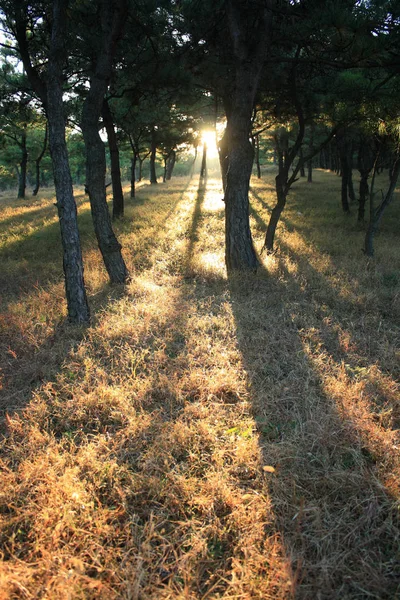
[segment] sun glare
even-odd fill
[[[204,130],[202,133],[202,144],[207,144],[207,156],[210,158],[216,158],[218,155],[216,140],[216,135],[215,130]]]

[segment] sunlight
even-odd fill
[[[202,144],[207,143],[207,155],[210,159],[218,157],[218,152],[216,140],[216,134],[215,130],[203,130],[202,133]]]
[[[200,261],[202,265],[207,271],[220,272],[223,277],[225,273],[225,268],[224,257],[222,252],[203,252],[200,256]]]

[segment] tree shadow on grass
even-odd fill
[[[207,188],[207,180],[199,178],[199,183],[196,196],[194,208],[192,215],[191,225],[187,233],[188,240],[188,244],[186,252],[186,260],[189,267],[192,260],[195,243],[199,240],[197,234],[199,228],[202,211],[202,207],[204,200]]]
[[[10,538],[18,530],[15,552],[6,551],[7,561],[13,562],[14,552],[18,553],[20,569],[25,559],[42,561],[44,538],[38,544],[39,530],[35,526],[44,511],[48,527],[57,517],[57,529],[53,537],[52,556],[57,558],[56,573],[70,561],[82,560],[82,552],[87,552],[83,571],[72,571],[68,588],[90,591],[96,583],[111,594],[116,589],[127,597],[136,576],[138,590],[144,587],[156,597],[171,590],[179,592],[189,587],[198,597],[225,589],[224,574],[227,539],[220,539],[215,532],[215,518],[226,518],[229,511],[226,502],[220,497],[215,508],[201,500],[201,475],[207,471],[216,435],[201,428],[204,373],[197,383],[191,380],[191,366],[188,356],[188,337],[193,337],[190,326],[193,285],[184,281],[178,270],[168,293],[145,273],[135,284],[129,296],[114,303],[99,321],[98,328],[89,331],[51,382],[44,383],[32,399],[22,419],[12,419],[10,423],[10,442],[4,450],[11,450],[13,471],[24,470],[27,463],[35,465],[35,477],[23,499],[16,485],[2,508],[10,518]],[[75,473],[72,498],[81,498],[79,511],[68,510],[72,490],[62,488],[71,473]],[[25,580],[26,571],[21,570],[21,579],[33,592],[39,583]],[[202,319],[208,317],[211,304],[201,302]],[[27,516],[26,507],[40,495],[41,500]],[[75,533],[57,538],[58,532],[72,527]],[[196,219],[189,220],[189,231],[196,235]],[[55,476],[48,460],[59,460]],[[99,513],[106,516],[105,530],[101,531]],[[48,476],[54,477],[51,493],[45,482]],[[93,491],[93,499],[85,505],[85,494]],[[17,497],[20,501],[18,514],[12,508]],[[13,444],[18,444],[18,457],[12,455]],[[142,587],[140,569],[147,573]],[[46,475],[41,470],[39,464],[47,465]],[[27,444],[27,429],[32,433]]]
[[[364,424],[356,409],[352,412],[355,390],[340,380],[340,366],[344,356],[328,357],[316,334],[322,325],[300,277],[280,269],[281,280],[262,272],[256,277],[243,281],[231,280],[230,289],[239,345],[250,380],[254,412],[265,462],[275,467],[275,473],[270,475],[270,494],[279,529],[293,568],[293,593],[296,598],[395,598],[399,592],[400,560],[398,549],[399,540],[398,499],[386,483],[392,469],[387,458],[387,439],[374,435],[366,414]],[[315,347],[310,351],[310,336],[316,339]],[[332,360],[331,371],[323,367]]]
[[[85,337],[85,329],[68,325],[60,311],[60,302],[65,303],[61,260],[62,255],[58,221],[54,221],[4,247],[0,252],[0,259],[3,265],[2,311],[0,315],[1,361],[0,411],[1,417],[22,409],[29,400],[33,391],[55,378],[59,372],[62,364],[71,351]],[[89,298],[93,324],[110,303],[119,301],[128,293],[125,286],[114,286],[104,283]],[[130,257],[130,268],[136,270],[144,268],[152,248],[157,246],[159,234],[164,222],[159,222],[157,227],[153,227],[149,236],[136,245],[135,255]],[[79,228],[85,232],[82,236],[83,252],[91,250],[97,251],[89,208],[79,209]],[[172,202],[166,202],[163,211],[167,219],[172,215],[182,195]],[[117,232],[127,231],[130,226],[128,219],[117,224]],[[41,226],[42,216],[36,226]],[[143,204],[147,201],[144,197]]]

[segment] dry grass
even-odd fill
[[[141,188],[135,201],[128,201],[127,218],[117,226],[133,278],[127,290],[109,287],[94,244],[87,203],[82,195],[78,198],[88,287],[94,320],[88,330],[66,327],[55,215],[51,195],[22,203],[0,198],[2,279],[1,326],[2,405],[7,418],[1,449],[2,485],[0,493],[0,598],[243,599],[327,599],[400,598],[399,509],[399,339],[400,255],[395,244],[399,211],[394,204],[377,241],[377,259],[368,262],[361,252],[363,231],[339,211],[339,180],[321,171],[312,186],[299,182],[278,233],[278,253],[264,258],[264,267],[257,276],[227,281],[223,263],[223,206],[219,181],[180,180],[152,188]],[[261,247],[269,207],[273,201],[272,175],[253,183],[252,220],[257,246]]]

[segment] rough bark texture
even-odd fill
[[[47,75],[47,92],[45,101],[49,128],[49,146],[53,166],[57,203],[57,209],[59,218],[63,251],[63,265],[65,276],[65,285],[69,320],[74,323],[88,323],[90,315],[84,284],[82,256],[77,221],[77,212],[74,197],[65,136],[65,127],[63,97],[63,83],[62,68],[64,53],[64,47],[67,1],[61,0],[53,0],[53,25]]]
[[[258,260],[253,245],[249,220],[249,185],[253,161],[253,150],[248,137],[248,128],[246,134],[238,135],[240,129],[236,128],[235,136],[231,144],[229,155],[229,166],[227,174],[227,181],[225,195],[225,241],[226,245],[225,252],[225,259],[228,272],[239,270],[256,270],[258,266]]]
[[[120,218],[124,215],[124,199],[121,180],[121,176],[119,154],[118,144],[111,111],[108,103],[106,99],[104,99],[102,109],[102,116],[107,135],[111,165],[111,172],[113,196],[113,208],[112,213],[113,219]]]
[[[63,77],[62,68],[65,54],[64,47],[68,0],[54,0],[53,5],[52,31],[46,80],[32,64],[26,35],[27,25],[24,14],[20,11],[16,16],[16,37],[21,58],[31,86],[40,99],[45,109],[49,127],[49,144],[54,174],[58,213],[60,225],[63,254],[63,263],[68,313],[68,319],[75,324],[88,323],[90,315],[84,286],[82,257],[77,222],[77,213],[74,198],[65,137],[65,128],[63,98]]]
[[[224,171],[227,163],[225,195],[225,260],[228,273],[236,271],[255,271],[259,263],[254,249],[249,222],[249,187],[254,155],[250,139],[253,108],[261,73],[270,39],[270,33],[272,25],[272,13],[267,6],[259,10],[256,28],[248,22],[248,10],[244,10],[240,3],[231,0],[226,3],[228,28],[233,50],[235,81],[230,100],[224,99],[224,107],[230,106],[227,112],[227,124],[222,145],[222,172],[224,181]]]
[[[42,150],[35,162],[35,186],[33,192],[32,191],[33,196],[36,196],[39,190],[40,186],[40,164],[43,157],[47,148],[48,132],[48,128],[46,123],[45,133]]]
[[[155,127],[152,127],[151,134],[151,142],[150,165],[150,184],[158,184],[157,178],[156,169],[156,151],[157,147],[156,132]]]
[[[250,229],[249,216],[249,187],[254,155],[250,137],[252,111],[255,93],[254,82],[258,80],[258,70],[256,66],[253,73],[245,63],[237,66],[236,79],[236,87],[237,93],[227,125],[223,140],[227,145],[228,150],[227,161],[223,161],[224,166],[228,165],[226,173],[225,204],[225,261],[228,272],[249,270],[254,272],[259,264],[254,248]]]
[[[105,179],[106,167],[105,148],[99,134],[99,122],[105,94],[111,74],[112,62],[117,42],[121,33],[124,19],[124,1],[114,3],[103,0],[101,4],[101,31],[102,39],[94,70],[90,82],[90,87],[83,105],[81,124],[86,150],[86,181],[90,202],[95,233],[108,275],[112,283],[124,283],[128,277],[128,272],[121,253],[121,247],[112,229],[111,220],[106,199]]]

